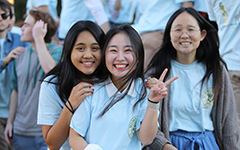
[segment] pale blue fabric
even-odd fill
[[[139,93],[143,84],[139,78],[131,87],[130,91],[122,100],[117,103],[101,117],[99,119],[99,116],[109,102],[109,98],[116,92],[116,87],[112,83],[105,85],[104,83],[96,84],[94,86],[94,94],[88,97],[83,101],[74,114],[71,121],[70,126],[72,128],[78,133],[84,137],[87,143],[92,144],[97,144],[105,150],[141,150],[141,143],[137,136],[136,131],[139,130],[142,121],[145,115],[147,106],[147,97],[142,101],[136,105],[135,109],[133,109],[133,105],[135,104],[138,99]],[[121,96],[123,94],[118,93],[117,96]]]
[[[57,5],[58,1],[56,0],[27,0],[26,6],[27,12],[28,13],[31,9],[35,9],[40,6],[48,6],[49,11],[51,15],[55,20],[56,21],[58,21],[57,9]]]
[[[201,132],[206,130],[210,131],[214,131],[213,123],[211,117],[211,113],[213,104],[212,81],[212,75],[206,84],[205,82],[201,90],[201,81],[206,71],[206,68],[204,64],[195,62],[193,64],[187,65],[181,64],[173,60],[171,63],[172,68],[171,69],[171,76],[173,77],[178,75],[179,79],[171,83],[171,89],[170,112],[170,124],[169,131],[173,131],[182,130],[192,132]]]
[[[121,3],[122,4],[121,7],[120,13],[118,18],[116,18],[116,19],[112,17],[109,11],[110,10],[106,8],[106,11],[108,15],[110,22],[118,24],[128,23],[127,24],[133,23],[132,22],[134,18],[134,14],[136,10],[136,7],[139,1],[140,0],[122,0]]]
[[[88,20],[96,22],[90,11],[87,7],[84,2],[84,0],[62,0],[62,7],[60,16],[59,33],[59,38],[64,39],[68,31],[71,27],[73,25],[78,21],[83,20]]]
[[[208,11],[209,19],[217,22],[219,30],[218,31],[220,42],[220,54],[221,56],[227,64],[229,70],[234,71],[240,71],[240,37],[239,39],[240,31],[240,1],[238,0],[230,0],[232,1],[226,0],[221,0],[217,1],[213,0],[206,0],[207,9]]]
[[[134,27],[139,34],[141,34],[145,32],[148,32],[160,30],[164,31],[166,26],[167,22],[172,14],[178,9],[181,7],[181,3],[184,2],[189,1],[193,1],[191,0],[150,0],[152,1],[146,0],[141,0],[139,3],[138,8],[136,14],[136,20],[132,26]]]
[[[56,77],[51,80],[51,84],[47,82],[54,76],[51,75],[44,79],[44,80],[41,85],[39,97],[38,113],[38,117],[37,122],[39,125],[54,125],[55,121],[56,122],[60,115],[65,104],[60,98],[58,93],[56,84],[58,79]],[[60,150],[69,150],[71,149],[68,141],[68,138],[62,146],[61,146]]]

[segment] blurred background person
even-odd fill
[[[11,91],[10,80],[11,82],[12,65],[13,67],[12,61],[18,57],[21,53],[23,49],[23,47],[27,45],[27,43],[23,43],[20,39],[20,35],[15,34],[8,31],[8,27],[10,26],[12,20],[13,14],[11,7],[11,4],[9,3],[5,0],[0,0],[0,149],[3,150],[7,150],[12,148],[7,144],[7,143],[4,137],[4,132],[6,125],[9,112],[9,108]]]
[[[238,0],[233,0],[229,1],[225,0],[205,0],[207,7],[209,18],[211,20],[216,22],[218,26],[218,33],[220,41],[220,54],[222,58],[223,58],[227,65],[229,74],[233,88],[235,98],[237,107],[239,121],[239,125],[238,126],[240,132],[240,1]]]
[[[22,54],[18,58],[14,63],[13,73],[11,79],[11,85],[12,91],[10,104],[9,115],[7,123],[4,134],[7,141],[9,145],[11,145],[10,138],[12,138],[12,143],[15,150],[40,150],[47,149],[47,146],[43,138],[42,133],[41,126],[37,124],[37,116],[39,95],[41,80],[45,74],[49,72],[56,64],[59,60],[62,49],[61,46],[51,42],[51,38],[55,33],[57,29],[57,24],[51,16],[50,14],[41,12],[40,11],[30,10],[26,18],[22,27],[21,41],[25,41],[30,43],[31,45],[23,50]]]

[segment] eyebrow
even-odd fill
[[[87,45],[84,43],[80,43],[82,42],[75,44],[75,46],[82,45]],[[90,45],[100,45],[97,43],[93,43]]]
[[[117,47],[117,45],[109,45],[108,48],[113,47]],[[123,47],[131,47],[132,48],[134,46],[130,45],[126,45]]]
[[[176,24],[178,25],[174,26],[174,28],[177,27],[181,26],[182,27],[184,25],[180,24]],[[196,28],[196,26],[192,25],[187,25],[187,27],[192,27]]]

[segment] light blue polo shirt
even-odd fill
[[[97,144],[105,150],[141,150],[141,143],[137,136],[136,131],[139,130],[142,121],[145,115],[147,107],[147,98],[146,98],[137,104],[134,110],[133,109],[134,104],[136,103],[139,97],[141,89],[143,82],[138,78],[132,85],[127,95],[120,101],[111,107],[103,116],[99,118],[99,116],[110,101],[109,99],[117,90],[113,83],[107,84],[111,80],[109,80],[104,83],[94,84],[94,94],[85,98],[74,114],[71,121],[70,126],[72,128],[78,133],[85,138],[86,142],[90,144]],[[117,96],[121,96],[122,94],[118,92]]]
[[[44,80],[41,85],[39,96],[38,115],[37,120],[37,124],[40,125],[48,125],[52,126],[58,119],[60,115],[65,104],[61,99],[59,96],[57,89],[57,87],[55,83],[57,83],[57,77],[53,78],[53,75],[51,75],[44,79]],[[60,149],[61,150],[69,150],[71,149],[69,144],[68,139],[67,139]],[[48,81],[52,78],[51,83],[48,83]]]

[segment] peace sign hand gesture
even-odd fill
[[[155,78],[156,79],[152,79],[151,84],[151,88],[149,94],[149,100],[153,101],[154,102],[158,102],[162,99],[167,95],[167,87],[165,87],[180,77],[176,76],[170,79],[164,83],[163,81],[168,70],[169,69],[165,69],[158,80]]]

